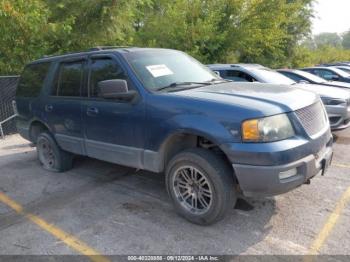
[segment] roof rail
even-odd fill
[[[62,54],[47,55],[43,55],[42,59],[43,58],[49,58],[64,55],[76,54],[81,53],[93,51],[98,51],[111,49],[124,48],[128,48],[131,46],[96,46],[84,51],[80,50],[81,51],[75,51],[69,52]]]
[[[88,51],[95,51],[106,50],[110,49],[123,48],[128,48],[131,46],[95,46],[97,47],[93,47],[87,50]]]
[[[63,54],[57,54],[47,55],[43,55],[42,59],[43,58],[48,58],[60,56],[65,55],[67,55],[80,53],[87,52],[85,51],[79,50],[81,51],[77,51],[67,52]]]

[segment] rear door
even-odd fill
[[[94,55],[89,58],[88,99],[84,102],[82,112],[85,130],[85,147],[88,156],[99,159],[115,163],[133,167],[142,168],[144,140],[145,128],[144,130],[145,107],[140,95],[135,101],[126,101],[114,99],[103,99],[98,96],[98,82],[101,81],[115,79],[122,79],[127,81],[129,89],[133,89],[137,91],[120,62],[114,55]]]
[[[44,108],[48,123],[55,136],[58,143],[62,149],[78,154],[85,154],[83,139],[82,116],[82,91],[85,84],[84,75],[84,71],[87,59],[82,58],[77,59],[62,61],[56,64],[55,73],[54,75],[50,92],[45,102]]]
[[[41,105],[41,96],[42,90],[44,86],[47,81],[47,77],[50,70],[51,64],[50,62],[41,62],[43,63],[38,63],[27,65],[22,73],[16,92],[16,105],[18,113],[16,120],[17,129],[20,134],[25,138],[30,139],[29,131],[30,129],[30,122],[35,118],[40,118],[42,110]]]

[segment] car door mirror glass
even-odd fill
[[[98,82],[98,92],[100,97],[105,98],[113,98],[118,95],[127,93],[128,91],[127,81],[120,79],[113,79],[111,80],[106,80]]]
[[[129,90],[128,87],[127,81],[122,79],[113,79],[111,80],[106,80],[98,82],[97,87],[98,85],[98,96],[105,99],[114,99],[128,101],[132,100],[137,96],[137,92],[133,90]]]

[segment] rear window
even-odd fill
[[[51,63],[40,63],[36,64],[33,64],[26,66],[21,76],[16,95],[20,97],[37,97],[39,94],[43,85]]]

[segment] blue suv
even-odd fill
[[[227,211],[233,207],[239,194],[250,196],[263,196],[285,193],[307,182],[318,173],[324,173],[330,163],[332,154],[332,138],[327,117],[320,98],[312,93],[279,85],[244,83],[233,83],[223,79],[187,54],[176,50],[141,48],[104,48],[100,47],[84,52],[42,58],[27,65],[22,74],[17,91],[16,102],[18,111],[17,126],[21,135],[36,144],[39,161],[45,169],[58,172],[66,171],[72,167],[74,155],[82,155],[127,166],[165,174],[167,190],[178,212],[190,221],[199,224],[211,224],[223,218]]]

